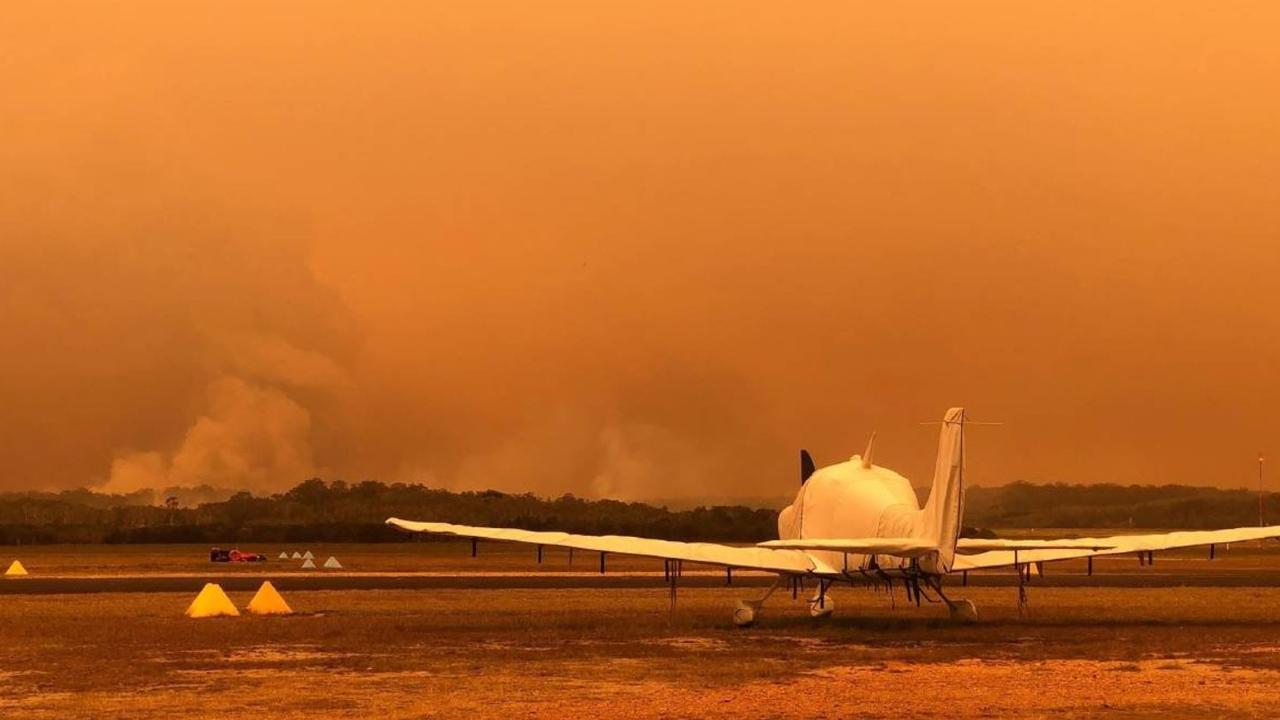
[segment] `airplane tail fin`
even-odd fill
[[[964,501],[963,475],[964,469],[964,429],[965,413],[963,408],[948,409],[940,430],[938,452],[930,495],[922,511],[922,519],[926,536],[936,542],[938,549],[937,558],[924,558],[922,563],[927,571],[945,573],[951,569],[960,532]]]

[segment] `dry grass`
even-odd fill
[[[937,607],[891,609],[884,595],[865,590],[839,589],[836,617],[816,623],[787,593],[774,597],[759,628],[732,628],[728,614],[734,600],[759,590],[719,587],[684,591],[673,617],[659,580],[652,589],[543,589],[396,591],[311,591],[286,594],[299,616],[189,620],[181,616],[191,594],[0,595],[0,716],[7,718],[125,717],[165,718],[194,716],[298,718],[381,716],[385,718],[480,717],[924,717],[1271,717],[1280,699],[1280,588],[1090,588],[1032,587],[1030,614],[1019,619],[1012,588],[970,587],[963,594],[979,604],[981,624],[952,626]],[[423,545],[440,556],[384,557],[385,566],[475,567],[459,546]],[[1241,553],[1234,562],[1280,572],[1278,559]],[[386,550],[355,548],[346,554],[358,565]],[[511,553],[511,567],[533,565],[527,553]],[[189,562],[185,557],[146,560],[164,565]],[[1113,566],[1130,573],[1137,563],[1129,559]],[[251,594],[236,592],[231,598],[243,607]]]
[[[188,620],[180,615],[190,596],[165,594],[6,597],[0,608],[0,712],[6,717],[173,717],[199,711],[228,717],[310,717],[339,714],[442,718],[464,712],[490,716],[560,716],[568,712],[608,717],[672,717],[759,714],[792,717],[863,715],[897,717],[913,686],[928,690],[911,702],[913,716],[1087,715],[1105,705],[1137,713],[1166,709],[1184,716],[1193,705],[1260,715],[1280,699],[1280,668],[1275,658],[1280,589],[1237,591],[1225,613],[1221,590],[1038,589],[1030,617],[1018,621],[1008,589],[976,588],[968,594],[986,610],[983,624],[951,627],[934,608],[889,611],[873,593],[842,591],[840,617],[814,624],[788,596],[776,603],[762,627],[744,631],[730,627],[726,610],[738,593],[726,588],[686,592],[674,618],[668,618],[664,592],[655,590],[572,590],[305,592],[290,597],[299,617]],[[248,594],[232,595],[243,606]]]
[[[438,573],[442,572],[599,573],[598,553],[577,552],[570,564],[567,550],[545,547],[543,564],[537,564],[535,547],[496,543],[480,543],[478,557],[472,558],[469,541],[455,541],[378,544],[299,543],[294,545],[246,544],[240,549],[265,554],[269,560],[262,563],[209,563],[209,546],[192,544],[115,546],[99,545],[0,546],[0,561],[6,566],[11,559],[19,558],[34,576],[95,576],[181,574],[205,575],[210,573],[282,576],[326,571],[302,571],[300,560],[277,560],[280,551],[313,552],[317,566],[332,554],[343,564],[344,570],[359,573]],[[611,555],[606,560],[608,572],[662,572],[662,560]],[[686,569],[713,569],[688,563]]]
[[[345,544],[301,543],[293,545],[257,544],[243,546],[243,550],[263,553],[270,559],[264,563],[208,563],[208,545],[114,545],[0,546],[0,564],[7,566],[12,559],[20,559],[34,576],[177,575],[237,574],[278,576],[314,572],[300,570],[301,561],[276,559],[280,551],[312,551],[318,564],[331,555],[338,557],[346,571],[357,573],[598,573],[598,554],[578,551],[571,565],[565,549],[544,548],[544,563],[537,565],[535,547],[501,543],[480,543],[478,558],[471,557],[469,541],[450,540],[444,541],[380,544]],[[1280,544],[1269,543],[1265,550],[1252,543],[1241,543],[1232,548],[1218,547],[1217,558],[1210,563],[1203,548],[1159,552],[1155,567],[1142,569],[1134,556],[1116,556],[1095,559],[1097,572],[1142,572],[1154,575],[1262,571],[1280,575]],[[629,572],[662,573],[662,560],[612,555],[606,559],[609,573]],[[1051,574],[1082,573],[1086,563],[1082,559],[1049,564]],[[686,572],[707,571],[721,574],[721,568],[685,563]],[[1064,535],[1067,530],[1036,534]],[[1004,535],[1031,535],[1030,530]],[[1096,535],[1115,531],[1097,530]]]

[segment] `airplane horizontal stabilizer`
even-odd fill
[[[761,548],[840,552],[867,555],[890,555],[902,557],[916,557],[938,550],[936,545],[920,538],[900,537],[872,537],[851,539],[831,538],[820,538],[775,540],[758,543],[757,547]]]

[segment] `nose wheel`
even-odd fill
[[[834,612],[834,601],[829,597],[821,598],[815,597],[809,601],[809,612],[811,617],[816,618],[823,618],[828,617]]]
[[[824,618],[829,616],[833,613],[835,605],[833,599],[829,596],[830,581],[819,580],[819,586],[817,592],[808,602],[810,616],[814,618]]]

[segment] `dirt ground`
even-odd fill
[[[288,590],[288,579],[280,581],[297,615],[189,620],[181,614],[204,579],[193,577],[190,592],[14,593],[0,594],[0,718],[167,718],[192,716],[298,718],[380,716],[384,718],[515,717],[669,718],[704,717],[844,718],[1076,717],[1275,717],[1280,704],[1280,588],[1241,584],[1250,577],[1271,585],[1280,575],[1280,554],[1237,548],[1211,567],[1232,586],[1182,587],[1205,563],[1198,553],[1157,557],[1156,566],[1139,568],[1133,557],[1098,563],[1096,578],[1147,574],[1147,587],[1083,587],[1055,585],[1053,580],[1085,579],[1068,563],[1031,587],[1029,611],[1020,618],[1013,588],[979,584],[954,591],[976,602],[982,617],[976,625],[952,626],[938,606],[908,607],[870,589],[838,588],[835,617],[815,622],[789,593],[774,595],[758,627],[738,630],[728,619],[735,599],[759,594],[760,588],[711,586],[684,590],[673,614],[659,576],[650,587],[580,587],[573,579],[552,577],[537,588],[468,588],[469,577],[457,576],[455,587],[426,590]],[[464,571],[478,566],[464,547],[407,545],[343,549],[354,565]],[[189,564],[193,548],[104,549],[119,573]],[[88,566],[83,549],[22,549],[34,573]],[[490,551],[489,562],[509,570],[536,567],[528,553]],[[235,604],[246,605],[252,590],[231,591]]]

